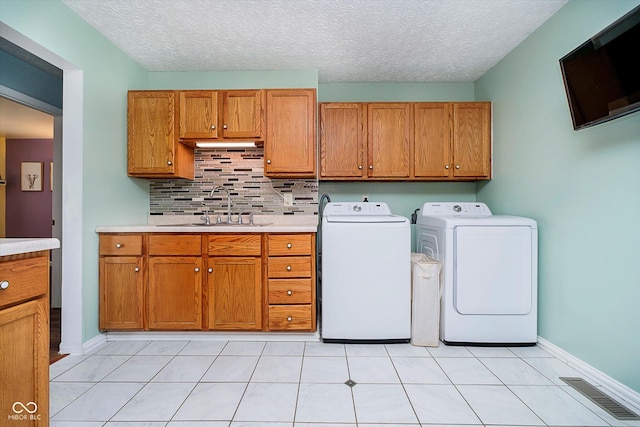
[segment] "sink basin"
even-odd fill
[[[209,224],[201,223],[192,223],[191,226],[195,226],[216,227],[232,226],[237,227],[257,227],[269,225],[271,224],[249,224],[241,223],[243,224],[235,223],[228,223],[224,222],[222,223],[213,223]]]
[[[209,224],[201,223],[186,223],[182,224],[157,224],[157,226],[162,227],[200,227],[198,226],[205,227],[223,227],[227,226],[238,227],[257,227],[266,226],[272,224],[254,224],[222,223],[213,223]]]

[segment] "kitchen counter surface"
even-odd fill
[[[147,224],[112,226],[96,226],[96,233],[127,233],[131,232],[158,233],[168,232],[197,233],[255,233],[278,232],[317,232],[318,224],[318,217],[310,215],[293,216],[271,215],[254,216],[254,225],[242,224],[243,225],[214,224],[209,226],[192,224],[202,222],[198,216],[184,215],[168,215],[164,216],[149,216]],[[246,215],[242,220],[247,224],[250,219]],[[215,224],[215,217],[211,216],[211,221]],[[235,223],[238,217],[233,217]]]
[[[5,256],[54,249],[59,248],[60,244],[59,240],[54,238],[0,238],[0,256]]]

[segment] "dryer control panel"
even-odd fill
[[[485,203],[473,202],[443,202],[439,203],[429,202],[424,204],[421,210],[421,216],[462,217],[484,217],[493,215]]]

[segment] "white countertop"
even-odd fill
[[[241,225],[214,224],[209,226],[199,225],[192,225],[196,223],[201,223],[200,217],[192,215],[164,215],[160,216],[149,216],[147,224],[112,226],[97,226],[95,231],[101,233],[152,232],[185,232],[198,233],[225,232],[248,233],[283,232],[317,232],[318,224],[318,217],[314,215],[302,215],[298,216],[292,215],[259,215],[254,217],[254,225],[245,224]],[[249,222],[249,217],[245,216],[242,221]],[[211,216],[211,221],[215,223],[215,217]]]
[[[60,248],[60,243],[58,239],[52,238],[0,238],[0,256],[5,256],[38,251]]]

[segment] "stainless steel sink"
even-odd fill
[[[158,224],[155,226],[162,227],[221,227],[225,227],[229,226],[234,227],[259,227],[271,225],[270,223],[259,224],[231,223],[212,223],[208,224],[204,223],[194,223],[172,224]]]

